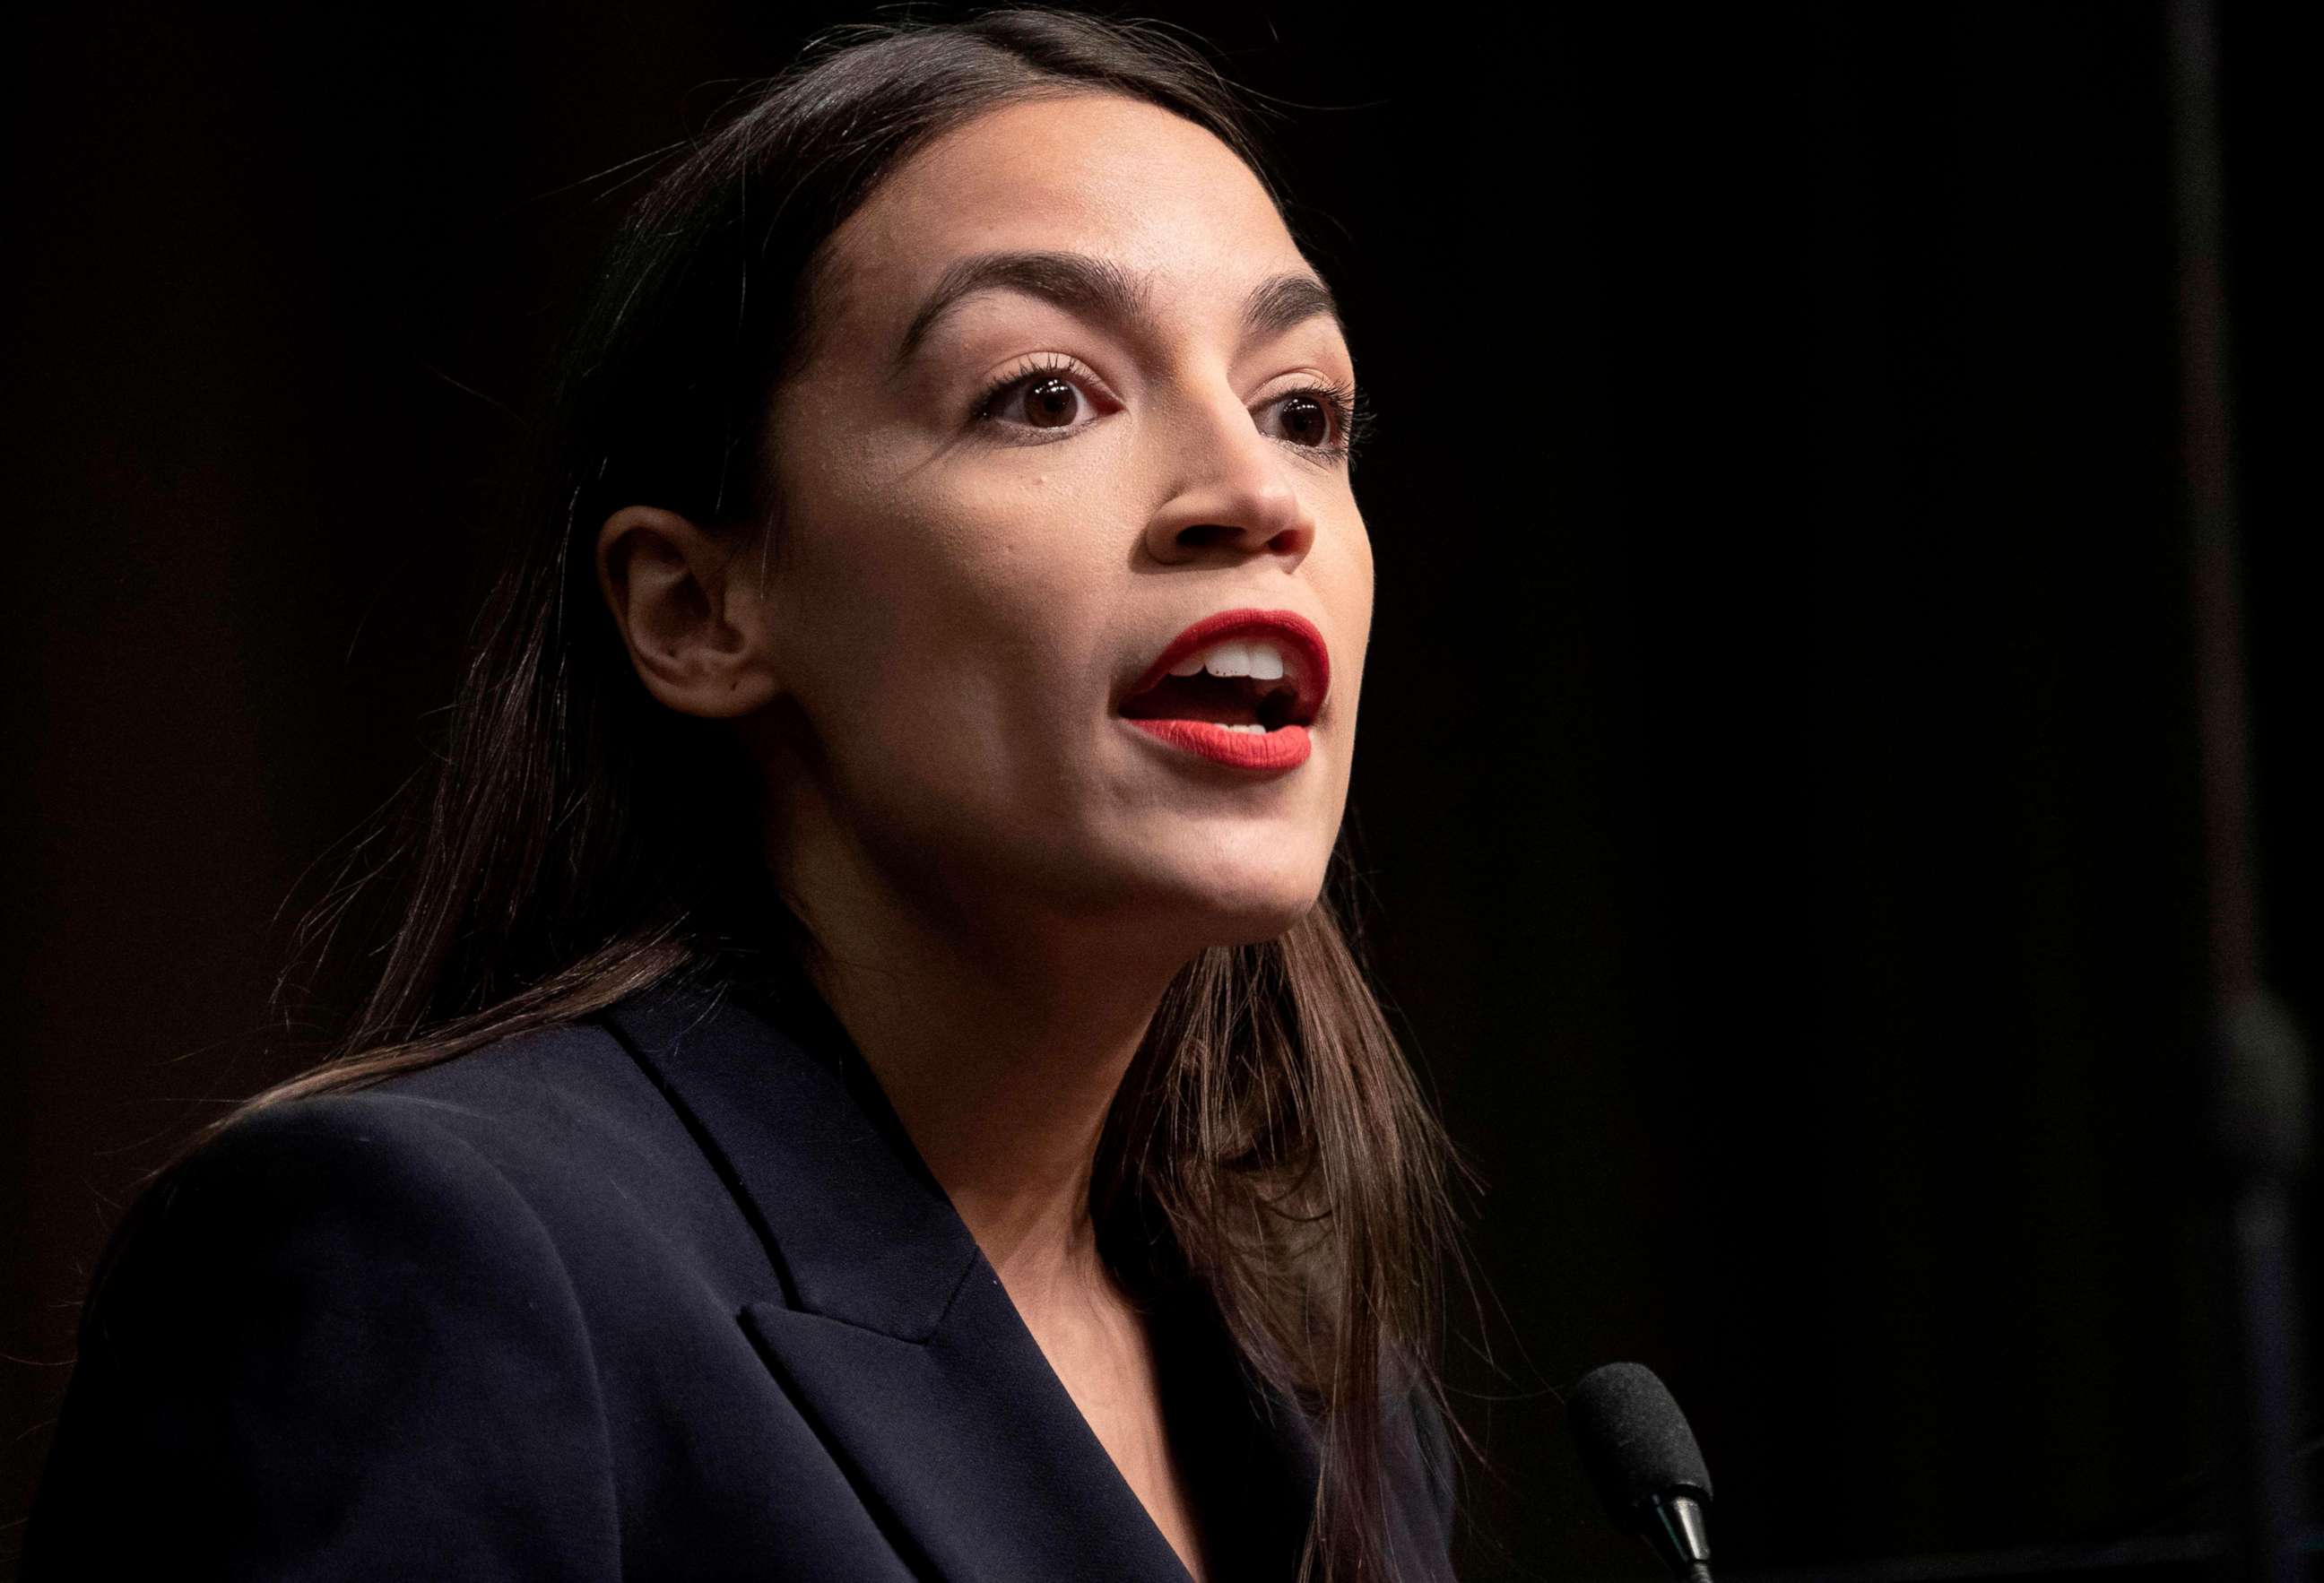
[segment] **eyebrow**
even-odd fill
[[[1151,294],[1145,281],[1134,280],[1111,261],[1087,254],[1056,251],[1014,251],[975,254],[947,266],[908,324],[895,352],[892,366],[900,369],[917,352],[937,324],[964,299],[986,291],[1010,290],[1040,299],[1083,318],[1150,333],[1156,326]],[[1261,281],[1246,295],[1240,316],[1245,337],[1273,336],[1315,318],[1328,318],[1345,338],[1345,325],[1330,288],[1313,273],[1286,272]]]

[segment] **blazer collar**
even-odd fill
[[[912,1144],[851,1037],[802,970],[714,989],[663,986],[631,998],[605,1015],[685,1121],[768,1247],[777,1289],[745,1296],[737,1317],[916,1569],[949,1580],[1085,1577],[1130,1583],[1186,1583],[1187,1574],[1051,1367],[975,1241]],[[1164,1367],[1175,1429],[1247,1471],[1244,1487],[1231,1491],[1196,1475],[1196,1492],[1268,1507],[1267,1551],[1296,1552],[1316,1479],[1316,1443],[1304,1416],[1270,1388],[1249,1391],[1244,1412],[1215,1405],[1233,1356],[1205,1299],[1173,1311]],[[1288,1557],[1246,1558],[1288,1575]],[[1220,1558],[1236,1578],[1247,1560]]]
[[[711,1158],[769,1249],[787,1305],[903,1340],[926,1340],[981,1251],[907,1135],[848,1033],[802,971],[794,970],[765,980],[706,989],[666,984],[631,998],[606,1014]]]

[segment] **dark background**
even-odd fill
[[[1244,81],[1294,103],[1277,136],[1312,253],[1341,290],[1380,427],[1358,475],[1380,576],[1353,801],[1380,986],[1487,1189],[1470,1203],[1482,1287],[1450,1344],[1459,1404],[1492,1465],[1471,1482],[1467,1578],[1649,1577],[1653,1563],[1600,1525],[1550,1389],[1614,1357],[1654,1365],[1689,1408],[1719,1483],[1718,1544],[1732,1571],[2120,1534],[2205,1520],[2181,1484],[2216,1459],[2222,1354],[2198,1071],[2205,1013],[2163,27],[2154,5],[2089,5],[1568,9],[1508,15],[1272,5],[1172,5]],[[208,1115],[307,1063],[361,977],[360,945],[279,1011],[269,996],[353,831],[429,759],[546,355],[623,199],[622,162],[673,142],[821,23],[879,13],[690,1],[631,8],[525,5],[226,14],[98,5],[20,23],[9,152],[8,528],[5,938],[12,992],[0,1152],[0,1522],[22,1514],[67,1376],[77,1299],[137,1177]],[[2229,250],[2264,923],[2273,980],[2310,1027],[2319,991],[2318,780],[2291,755],[2315,722],[2313,421],[2314,30],[2290,6],[2223,9]]]

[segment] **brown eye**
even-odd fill
[[[974,424],[989,426],[1012,443],[1044,443],[1049,439],[1063,440],[1088,427],[1091,420],[1120,407],[1099,378],[1073,358],[1022,362],[991,383],[974,404],[970,414]],[[1042,430],[1043,441],[1032,441],[1024,430]]]
[[[1286,436],[1299,445],[1320,447],[1328,444],[1331,437],[1331,419],[1324,407],[1314,397],[1302,394],[1287,399],[1282,408]]]
[[[1078,397],[1074,387],[1062,379],[1051,375],[1035,382],[1028,388],[1024,400],[1024,410],[1028,422],[1038,428],[1060,428],[1069,424],[1075,413]]]

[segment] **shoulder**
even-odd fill
[[[593,1018],[510,1035],[442,1062],[392,1075],[359,1090],[290,1102],[290,1108],[356,1102],[386,1126],[401,1122],[411,1136],[459,1140],[487,1156],[512,1163],[529,1150],[545,1158],[570,1160],[612,1136],[651,1130],[667,1114],[667,1104],[626,1047],[604,1022]]]
[[[1451,1551],[1456,1515],[1456,1456],[1438,1385],[1429,1382],[1415,1382],[1399,1394],[1389,1424],[1389,1464],[1403,1537],[1399,1542],[1410,1548],[1403,1565],[1412,1577],[1434,1577]]]
[[[500,1562],[521,1548],[568,1556],[608,1532],[606,1430],[596,1363],[581,1304],[554,1237],[505,1171],[430,1105],[395,1092],[357,1092],[285,1101],[243,1116],[152,1186],[133,1206],[84,1315],[79,1352],[27,1538],[27,1564],[128,1557],[139,1538],[107,1514],[117,1501],[142,1509],[182,1545],[189,1571],[235,1576],[328,1571],[364,1554],[390,1558],[421,1544],[474,1563],[463,1576],[509,1576]],[[412,1509],[468,1513],[464,1489],[499,1489],[505,1505],[419,1534],[401,1519]],[[558,1453],[533,1457],[504,1426],[527,1423]]]
[[[587,1330],[659,1313],[691,1294],[756,1290],[764,1284],[770,1255],[689,1125],[613,1031],[594,1019],[525,1033],[364,1087],[279,1101],[243,1114],[146,1192],[123,1224],[86,1320],[163,1311],[188,1284],[263,1293],[290,1311],[316,1311],[324,1293],[344,1308],[375,1314],[401,1306],[447,1314],[472,1298],[540,1321],[565,1312]]]
[[[1443,1408],[1433,1390],[1416,1390],[1409,1398],[1418,1461],[1427,1497],[1448,1539],[1451,1532],[1456,1500],[1454,1450]]]
[[[290,1100],[244,1115],[152,1184],[130,1210],[85,1319],[83,1347],[109,1346],[132,1358],[227,1356],[244,1340],[363,1324],[381,1327],[371,1344],[386,1346],[426,1311],[440,1319],[465,1308],[483,1312],[561,1296],[568,1284],[552,1240],[532,1206],[489,1155],[424,1106],[397,1094],[355,1092]]]
[[[271,1242],[338,1238],[364,1249],[387,1240],[434,1258],[511,1257],[521,1245],[553,1258],[585,1286],[630,1268],[642,1252],[706,1265],[755,1257],[732,1197],[684,1119],[610,1026],[592,1019],[513,1035],[445,1061],[361,1087],[281,1101],[242,1115],[151,1190],[125,1238],[195,1245],[208,1257],[226,1245],[251,1252]]]
[[[264,1229],[327,1220],[344,1231],[456,1238],[465,1233],[499,1241],[537,1231],[532,1202],[612,1137],[650,1127],[654,1098],[606,1029],[583,1023],[521,1035],[365,1087],[277,1101],[239,1116],[155,1183],[133,1216],[132,1238],[171,1240],[244,1233],[229,1239],[246,1243]]]
[[[563,1296],[575,1282],[565,1255],[576,1246],[669,1233],[669,1221],[726,1208],[685,1129],[609,1029],[586,1021],[530,1032],[364,1087],[281,1100],[242,1114],[149,1186],[120,1225],[84,1322],[95,1327],[165,1306],[165,1294],[196,1282],[227,1297],[204,1314],[212,1324],[230,1321],[244,1292],[284,1304],[290,1287],[351,1301],[383,1293],[439,1306],[461,1301],[463,1271],[499,1288]]]
[[[510,1035],[443,1061],[346,1089],[281,1101],[239,1117],[190,1162],[189,1176],[214,1180],[290,1168],[292,1162],[355,1173],[383,1173],[410,1187],[503,1198],[510,1190],[552,1219],[560,1202],[576,1198],[595,1205],[637,1196],[639,1183],[670,1177],[698,1159],[699,1148],[661,1091],[606,1021],[592,1018]]]

